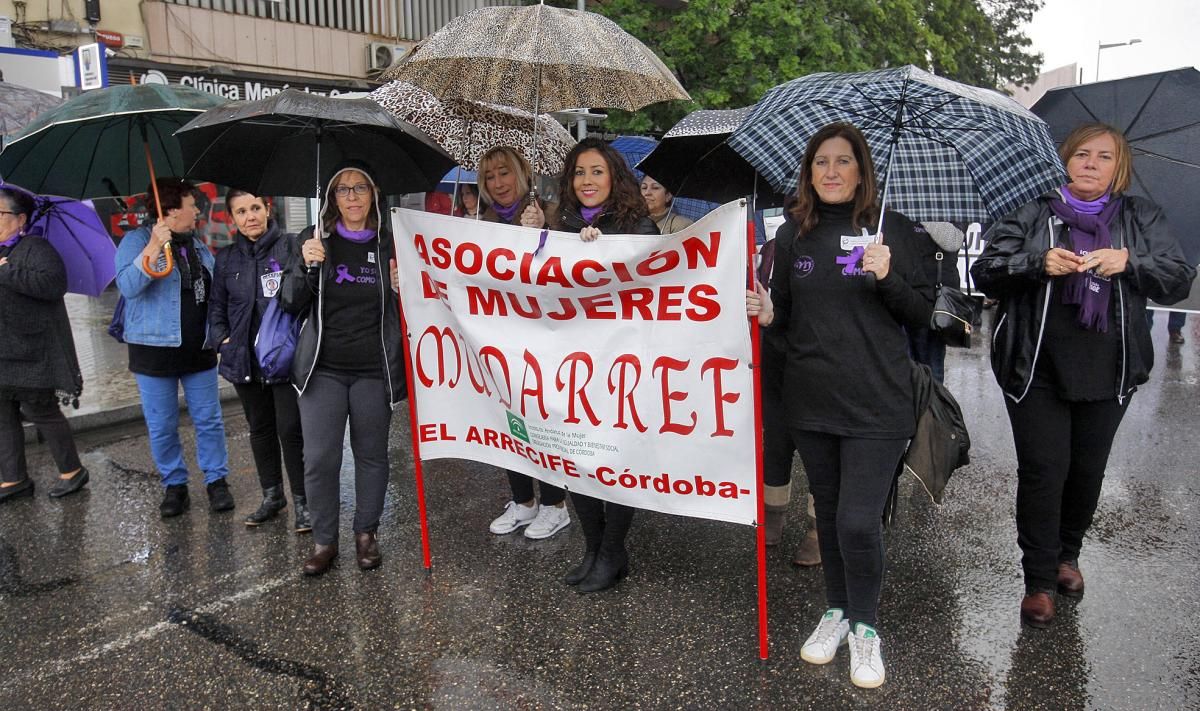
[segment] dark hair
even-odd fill
[[[839,122],[826,125],[809,139],[799,170],[798,185],[795,204],[789,210],[797,225],[797,236],[801,236],[813,228],[818,222],[817,205],[819,199],[812,185],[812,165],[817,151],[824,142],[832,138],[843,138],[851,144],[858,166],[860,181],[855,191],[852,224],[855,229],[872,225],[878,218],[879,207],[877,202],[874,169],[869,148],[861,132],[853,124]]]
[[[250,197],[262,201],[263,205],[269,207],[267,198],[261,196],[244,189],[236,188],[230,188],[225,195],[225,203],[227,208],[233,200],[239,197]]]
[[[36,202],[31,194],[23,190],[5,186],[0,188],[0,197],[6,198],[12,208],[13,212],[26,217],[27,223],[32,222],[34,212],[36,208]]]
[[[372,194],[369,204],[374,209],[368,210],[367,215],[366,228],[377,231],[380,229],[379,220],[381,195],[368,166],[360,161],[352,160],[338,167],[326,182],[325,203],[322,209],[321,216],[323,231],[325,235],[333,234],[340,216],[336,201],[334,179],[343,172],[353,170],[361,173],[366,176],[371,188]]]
[[[157,188],[160,208],[164,216],[171,210],[181,208],[183,199],[188,196],[195,197],[195,187],[189,182],[183,179],[174,177],[160,177],[153,182]],[[150,207],[150,212],[154,213],[154,186],[148,185],[146,190]]]
[[[622,155],[608,144],[598,138],[586,138],[578,143],[566,156],[559,186],[559,204],[571,211],[580,213],[580,204],[573,188],[574,171],[579,157],[585,151],[596,151],[603,157],[609,169],[611,189],[606,212],[614,216],[618,224],[625,229],[632,229],[640,219],[649,216],[645,202],[641,196],[639,183]],[[560,217],[565,210],[560,210]]]
[[[1130,187],[1132,175],[1132,152],[1127,140],[1121,132],[1111,125],[1097,122],[1083,124],[1073,130],[1059,147],[1059,155],[1065,167],[1074,153],[1082,144],[1102,135],[1110,135],[1114,140],[1117,149],[1113,177],[1109,189],[1113,196],[1120,195]]]

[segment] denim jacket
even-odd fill
[[[150,238],[150,227],[141,227],[125,235],[118,246],[115,259],[117,287],[125,299],[125,342],[150,346],[179,347],[182,343],[180,301],[182,297],[179,270],[173,270],[166,277],[155,279],[143,271],[141,253]],[[201,263],[211,277],[215,261],[212,252],[199,238],[194,238],[192,246],[200,257]]]

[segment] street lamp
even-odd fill
[[[1098,42],[1096,69],[1096,76],[1095,80],[1099,81],[1100,54],[1102,50],[1117,47],[1137,44],[1142,42],[1142,39],[1134,38],[1124,42],[1108,43]]]

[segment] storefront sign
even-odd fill
[[[324,95],[336,96],[342,93],[366,90],[370,87],[351,84],[347,82],[325,82],[313,79],[260,74],[230,70],[214,73],[208,68],[192,67],[120,58],[115,58],[109,61],[109,70],[113,75],[113,83],[140,83],[177,84],[217,95],[229,101],[245,100],[251,101],[270,97],[288,88]]]
[[[95,32],[96,40],[113,49],[118,49],[125,46],[125,41],[124,37],[121,33],[117,32],[97,29]]]

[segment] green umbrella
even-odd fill
[[[176,85],[144,84],[133,86],[117,86],[87,92],[39,116],[10,139],[0,154],[0,173],[6,181],[20,184],[35,193],[66,196],[78,199],[131,196],[145,192],[157,168],[158,175],[183,176],[184,166],[178,141],[173,132],[204,111],[226,102],[218,96]]]

